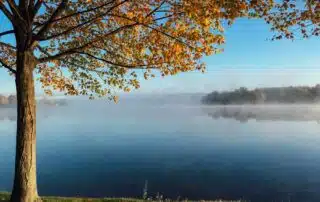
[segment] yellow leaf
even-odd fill
[[[206,27],[209,26],[210,26],[210,19],[209,18],[205,18],[203,23]]]

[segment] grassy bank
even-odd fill
[[[124,198],[75,198],[57,197],[41,197],[42,201],[43,202],[144,202],[145,200],[138,199]],[[1,192],[0,195],[0,202],[5,202],[9,201],[10,195],[10,193]],[[218,200],[214,200],[209,202],[242,202],[240,201],[230,201]],[[175,201],[173,200],[164,200],[167,201]],[[150,201],[152,200],[147,200]],[[205,201],[208,202],[210,201]]]

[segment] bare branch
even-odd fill
[[[19,9],[14,1],[15,0],[7,0],[9,6],[11,10],[15,16],[18,16],[21,21],[25,22],[25,20],[21,14],[20,10]]]
[[[0,33],[0,37],[6,35],[15,33],[14,32],[14,30],[10,30]]]
[[[35,13],[37,13],[41,7],[43,3],[43,0],[39,0],[35,3],[34,10],[35,8]]]
[[[38,0],[35,4],[34,1],[36,0],[32,0],[33,3],[30,3],[29,8],[29,13],[33,14],[31,16],[32,20],[36,15],[41,7],[43,3],[43,0]]]
[[[1,2],[0,5],[0,9],[12,23],[16,23],[13,16],[10,11],[6,8],[4,4]]]

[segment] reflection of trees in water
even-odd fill
[[[231,118],[237,120],[241,122],[246,122],[251,119],[256,119],[257,116],[253,113],[249,112],[247,113],[243,113],[239,111],[229,111],[226,107],[222,107],[224,108],[217,110],[213,112],[209,112],[208,115],[215,119],[224,118]]]
[[[11,96],[7,97],[0,95],[0,121],[3,121],[7,120],[12,121],[16,121],[16,113],[17,115],[15,100],[16,100],[15,96]],[[40,119],[48,118],[51,110],[57,107],[65,107],[69,105],[65,99],[48,100],[46,99],[41,99],[38,103],[37,107],[37,111],[41,111],[41,113],[37,113],[37,118],[42,118]]]
[[[14,108],[0,108],[0,121],[5,121],[7,120],[12,121],[16,121],[17,115],[16,109]],[[41,113],[37,113],[37,118],[39,118],[44,119],[49,118],[49,113],[50,115],[49,111],[48,113],[43,110],[42,111]]]
[[[2,116],[1,114],[0,119],[0,121],[6,121],[7,120],[12,121],[16,121],[16,116],[13,115],[9,116],[11,115],[7,116]]]
[[[11,121],[15,121],[16,119],[16,113],[17,113],[15,108],[10,106],[11,107],[5,107],[7,108],[1,107],[0,110],[0,121],[10,120]]]
[[[316,121],[320,124],[320,107],[313,105],[294,105],[290,106],[290,105],[285,106],[277,105],[279,106],[273,105],[269,105],[271,106],[266,105],[256,106],[258,105],[253,106],[247,105],[240,105],[236,106],[221,106],[207,107],[203,107],[203,111],[207,114],[214,119],[218,119],[222,118],[227,119],[233,119],[237,120],[241,122],[246,122],[250,120],[265,121]]]
[[[12,116],[8,115],[10,116],[4,116],[0,115],[0,121],[10,120],[11,121],[15,121],[16,120],[16,116],[10,115]]]

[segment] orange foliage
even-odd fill
[[[77,0],[73,1],[63,0],[45,0],[36,2],[43,11],[36,11],[36,5],[29,5],[29,26],[27,50],[34,53],[37,63],[36,69],[42,86],[50,93],[54,90],[62,91],[71,95],[79,95],[102,96],[109,95],[110,99],[117,100],[112,94],[114,89],[121,89],[128,93],[132,88],[139,88],[138,75],[143,75],[144,80],[155,76],[154,71],[158,71],[162,77],[188,71],[205,71],[205,65],[199,60],[205,55],[210,55],[221,52],[222,46],[225,42],[224,33],[225,26],[232,25],[235,19],[245,17],[261,17],[273,25],[274,29],[284,34],[288,39],[292,37],[291,27],[300,27],[303,34],[308,32],[306,20],[314,26],[313,35],[319,35],[319,5],[318,1],[309,0],[308,9],[304,12],[296,9],[295,4],[285,0],[278,4],[270,0],[166,0]],[[0,44],[0,60],[14,68],[15,56],[14,48],[8,45]],[[11,23],[24,23],[23,19],[16,17]],[[36,14],[30,19],[34,11]]]

